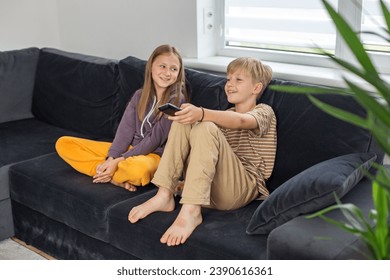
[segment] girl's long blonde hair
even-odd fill
[[[181,93],[183,93],[186,100],[188,99],[186,90],[184,68],[181,55],[176,48],[170,45],[166,44],[160,46],[156,48],[150,56],[147,62],[145,70],[145,75],[144,84],[142,89],[142,93],[138,105],[138,116],[141,122],[144,119],[149,102],[152,102],[153,98],[156,94],[152,77],[152,65],[154,61],[159,55],[166,54],[172,54],[176,55],[180,63],[180,67],[178,76],[176,82],[167,88],[165,92],[169,94],[163,94],[160,104],[164,104],[168,102],[168,101],[173,94],[174,98],[171,102],[175,105],[179,105],[181,98]],[[157,118],[161,118],[163,114],[159,113]]]

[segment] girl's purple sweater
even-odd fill
[[[141,134],[141,128],[142,122],[139,120],[137,112],[137,107],[142,90],[141,89],[136,91],[136,92],[129,103],[124,113],[119,125],[114,139],[107,156],[115,158],[122,156],[125,158],[132,156],[142,155],[146,155],[150,153],[155,153],[161,156],[166,142],[172,121],[169,120],[164,116],[158,120],[153,112],[149,119],[150,124],[145,120]],[[146,116],[151,109],[152,103],[147,105]],[[184,95],[182,94],[181,104],[184,102]],[[131,145],[132,149],[128,150]]]

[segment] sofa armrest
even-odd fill
[[[304,216],[299,216],[276,228],[269,234],[267,242],[267,259],[367,259],[370,255],[368,250],[358,237],[335,226],[319,218],[308,219]],[[342,203],[352,203],[360,207],[364,214],[368,215],[369,211],[373,208],[371,181],[365,178],[352,190],[342,199]],[[336,210],[327,214],[328,217],[338,220],[345,220],[341,211]]]
[[[36,71],[39,55],[39,48],[28,48],[26,49],[16,50],[0,52],[0,123],[17,120],[30,118],[34,117],[31,111],[32,99]]]

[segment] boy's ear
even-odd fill
[[[260,81],[259,83],[256,83],[254,88],[254,92],[255,94],[259,94],[261,91],[263,87],[263,85]]]

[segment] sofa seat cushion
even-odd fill
[[[9,197],[8,176],[8,170],[11,165],[18,162],[45,154],[51,153],[55,151],[55,147],[54,144],[59,137],[66,134],[76,136],[79,134],[59,128],[53,126],[35,119],[23,119],[25,120],[20,120],[3,123],[0,124],[0,176],[0,200]]]
[[[0,124],[0,149],[1,153],[0,162],[0,167],[9,164],[32,158],[41,155],[51,153],[55,151],[55,142],[60,136],[67,135],[80,136],[80,134],[56,127],[32,118],[33,119],[27,119],[3,123]]]
[[[113,207],[109,214],[110,232],[110,243],[120,249],[140,259],[255,259],[266,259],[266,248],[267,236],[250,236],[246,235],[245,230],[251,216],[258,205],[258,200],[243,208],[232,211],[220,211],[202,208],[203,223],[196,228],[185,244],[180,246],[170,247],[164,244],[160,243],[160,239],[163,234],[174,221],[181,207],[177,199],[175,211],[169,213],[157,212],[150,215],[134,224],[131,223],[127,220],[128,214],[131,208],[145,201],[155,194],[155,191],[138,196],[131,200],[127,200]]]
[[[108,241],[108,212],[113,205],[149,190],[152,186],[142,188],[136,192],[130,192],[122,188],[117,187],[109,183],[103,184],[93,184],[91,178],[76,171],[67,164],[55,153],[49,155],[43,156],[14,165],[10,169],[10,191],[12,199],[43,214],[52,219],[63,223],[87,235],[104,241]]]

